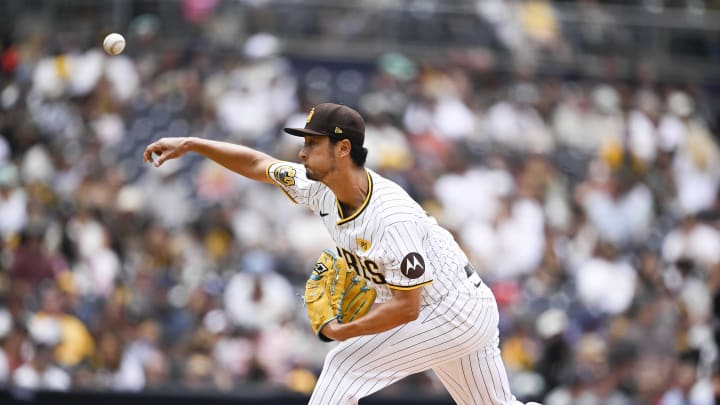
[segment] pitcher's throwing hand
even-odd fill
[[[186,138],[163,138],[146,147],[144,154],[144,162],[148,162],[153,163],[155,167],[161,166],[165,161],[177,158],[185,154],[188,150]],[[156,159],[152,158],[154,153],[157,157]]]

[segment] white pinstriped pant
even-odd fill
[[[432,369],[457,403],[461,405],[509,405],[519,404],[511,393],[506,373],[499,350],[498,313],[496,301],[488,287],[482,284],[479,288],[482,297],[470,297],[463,295],[447,298],[438,304],[422,307],[418,319],[380,334],[356,337],[341,343],[329,352],[309,405],[353,405],[363,398],[409,375]]]

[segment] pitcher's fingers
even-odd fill
[[[155,162],[155,166],[158,167],[162,165],[165,161],[169,159],[169,153],[160,153],[158,156],[158,157]]]
[[[149,145],[145,150],[143,156],[143,161],[144,163],[151,162],[152,164],[152,153],[151,148]]]
[[[153,162],[152,153],[158,154],[158,155],[162,153],[162,147],[157,142],[150,144],[146,149],[144,155],[145,161]]]

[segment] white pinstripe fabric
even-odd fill
[[[510,392],[505,370],[500,356],[497,325],[498,316],[496,304],[488,288],[482,285],[483,296],[465,300],[457,297],[449,297],[436,305],[423,307],[417,320],[380,334],[353,338],[336,346],[327,356],[323,370],[310,401],[309,405],[346,404],[356,404],[360,398],[367,396],[409,375],[431,369],[435,371],[456,402],[462,405],[511,405],[518,404]]]
[[[494,345],[460,358],[452,360],[442,365],[432,368],[438,376],[457,404],[463,405],[484,404],[516,404],[515,398],[511,394],[500,352],[498,348],[499,340],[496,340]]]
[[[323,370],[310,401],[311,405],[335,405],[356,404],[359,399],[375,392],[411,374],[433,369],[458,404],[513,405],[517,404],[509,389],[507,378],[498,347],[498,315],[496,302],[490,289],[483,284],[478,287],[468,280],[464,269],[468,259],[449,233],[438,225],[402,188],[372,171],[368,171],[372,190],[364,207],[350,218],[342,218],[331,190],[322,184],[306,179],[303,165],[285,162],[277,162],[268,167],[268,176],[285,191],[293,201],[307,206],[319,215],[349,266],[373,284],[381,302],[391,299],[393,288],[421,288],[421,311],[418,319],[383,333],[350,339],[336,346],[327,356]],[[423,257],[424,272],[412,273],[401,271],[401,263],[411,252]],[[362,248],[360,240],[370,245]]]
[[[318,214],[327,214],[319,217],[338,247],[351,254],[362,262],[369,260],[377,266],[377,272],[382,276],[374,276],[366,269],[360,269],[359,274],[372,283],[378,294],[378,302],[384,302],[392,297],[391,287],[385,283],[400,287],[410,287],[430,282],[423,290],[421,296],[421,305],[428,305],[441,299],[451,290],[464,289],[471,294],[474,286],[465,282],[467,276],[462,268],[468,263],[467,258],[449,233],[441,227],[398,185],[369,170],[374,187],[367,206],[354,220],[338,225],[342,219],[339,214],[335,197],[331,190],[321,183],[306,179],[303,165],[289,162],[276,162],[268,167],[268,176],[289,195],[294,202],[305,205]],[[421,277],[412,279],[401,273],[400,266],[403,259],[409,252],[418,252],[424,257],[426,266],[425,272]],[[293,184],[289,185],[278,178],[287,172],[286,168],[292,168],[295,174]],[[368,241],[371,247],[366,250],[359,246],[358,240]]]

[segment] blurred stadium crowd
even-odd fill
[[[162,136],[196,136],[244,143],[284,159],[295,160],[300,140],[281,135],[281,127],[302,125],[309,106],[326,100],[349,103],[363,112],[367,122],[368,167],[397,181],[455,235],[497,296],[501,312],[502,351],[517,395],[549,405],[714,404],[719,389],[718,358],[720,295],[720,168],[718,94],[703,83],[662,83],[646,71],[631,80],[541,74],[529,67],[505,74],[488,70],[484,54],[460,53],[433,63],[390,52],[375,62],[327,63],[284,58],[280,40],[268,34],[252,35],[238,52],[218,52],[211,46],[189,49],[159,47],[152,20],[139,21],[125,56],[107,58],[95,44],[81,44],[68,37],[29,36],[0,45],[0,384],[28,389],[233,392],[250,388],[310,392],[328,347],[313,337],[298,295],[320,250],[333,245],[319,221],[271,186],[252,183],[194,155],[155,168],[142,164],[142,149]],[[401,382],[387,391],[445,395],[431,374]],[[218,36],[223,25],[196,26],[200,37]],[[207,9],[186,9],[188,21]]]

